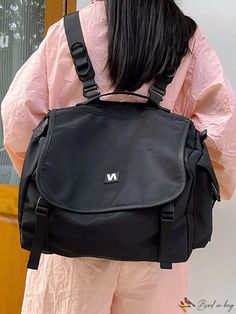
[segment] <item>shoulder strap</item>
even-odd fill
[[[83,96],[89,99],[100,95],[100,92],[98,86],[94,80],[95,74],[91,61],[88,54],[83,35],[80,21],[79,12],[75,12],[69,15],[65,15],[64,20],[64,25],[68,43],[70,50],[74,63],[76,72],[80,79],[83,83]],[[175,75],[175,71],[166,73],[159,77],[154,84],[150,87],[149,92],[150,96],[148,97],[158,105],[165,98],[167,85],[171,83]]]
[[[71,14],[64,16],[64,25],[68,43],[73,60],[75,67],[76,72],[80,79],[83,83],[83,96],[89,99],[101,94],[100,93],[98,86],[94,80],[95,74],[91,61],[88,54],[83,35],[78,11]]]

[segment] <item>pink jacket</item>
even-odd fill
[[[232,196],[236,181],[236,140],[234,134],[236,134],[236,96],[224,75],[222,66],[215,52],[209,44],[199,28],[190,42],[192,54],[188,54],[183,60],[174,80],[168,88],[168,92],[163,104],[174,112],[191,118],[199,130],[207,128],[209,137],[207,142],[220,185],[222,197],[228,199]],[[63,19],[51,26],[45,38],[38,49],[28,60],[17,73],[2,104],[2,114],[4,130],[4,144],[18,173],[21,173],[23,161],[32,130],[49,109],[72,106],[81,101],[85,100],[82,94],[82,85],[75,72],[67,43],[63,25]],[[81,22],[88,51],[96,74],[95,78],[102,93],[113,91],[107,72],[103,70],[107,57],[107,26],[103,1],[96,1],[81,11]],[[146,95],[151,83],[142,86],[137,92]],[[121,100],[125,100],[128,96],[123,96]]]

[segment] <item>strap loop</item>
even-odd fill
[[[86,49],[83,44],[84,43],[78,42],[76,42],[72,45],[71,50],[71,54],[73,58],[75,66],[76,72],[82,82],[84,82],[89,79],[93,79],[95,75],[95,74],[90,62],[89,62]]]

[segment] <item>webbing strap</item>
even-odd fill
[[[64,20],[64,26],[66,34],[69,47],[73,60],[75,67],[76,72],[79,78],[83,83],[83,96],[89,99],[94,97],[100,94],[98,86],[94,80],[95,74],[90,58],[88,54],[83,35],[79,16],[79,12],[75,12],[69,15],[65,15]]]
[[[40,197],[37,202],[35,210],[35,214],[37,215],[34,233],[32,243],[31,251],[30,256],[28,262],[27,268],[33,269],[37,270],[38,269],[41,253],[43,249],[45,241],[45,238],[47,230],[48,219],[49,205],[42,197]]]
[[[75,67],[76,72],[80,79],[83,83],[83,96],[89,99],[101,95],[97,84],[94,79],[95,74],[90,58],[88,54],[83,35],[80,21],[79,12],[75,12],[65,16],[64,19],[64,25],[68,43]],[[161,76],[159,76],[155,83],[151,86],[149,90],[150,98],[155,104],[159,105],[166,95],[166,91],[167,85],[171,83],[175,75],[175,71],[165,73]]]
[[[160,237],[159,254],[160,264],[160,268],[163,269],[172,269],[172,266],[170,250],[173,244],[172,239],[172,231],[174,219],[174,204],[172,203],[167,203],[162,209],[161,216]]]

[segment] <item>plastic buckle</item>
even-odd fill
[[[158,95],[161,99],[162,100],[163,100],[166,94],[166,92],[154,86],[151,86],[149,89],[149,93],[151,94],[153,92]]]
[[[88,87],[84,87],[83,94],[84,97],[88,98],[92,98],[97,96],[100,95],[100,92],[98,87],[96,83],[95,85],[93,85]]]
[[[81,80],[84,80],[86,75],[89,75],[89,73],[91,70],[91,66],[87,60],[87,58],[85,57],[80,59],[79,59],[75,61],[75,66],[76,72],[81,78]]]
[[[80,56],[83,55],[81,56],[86,55],[86,51],[84,46],[83,43],[79,42],[75,42],[71,47],[71,53],[74,58],[82,57]]]
[[[88,57],[86,48],[84,47],[83,43],[79,42],[75,42],[71,47],[71,54],[73,58],[75,66],[76,72],[81,79],[82,81],[86,80],[86,76],[92,77],[90,76],[94,74],[93,73],[90,62]]]
[[[36,205],[35,209],[35,213],[38,215],[43,216],[47,216],[49,209],[50,208],[44,205],[40,204],[40,202],[42,198],[43,197],[39,197],[39,198]]]
[[[169,206],[165,206],[165,207],[162,212],[161,215],[161,221],[166,222],[173,222],[174,220],[174,207],[171,203]]]

